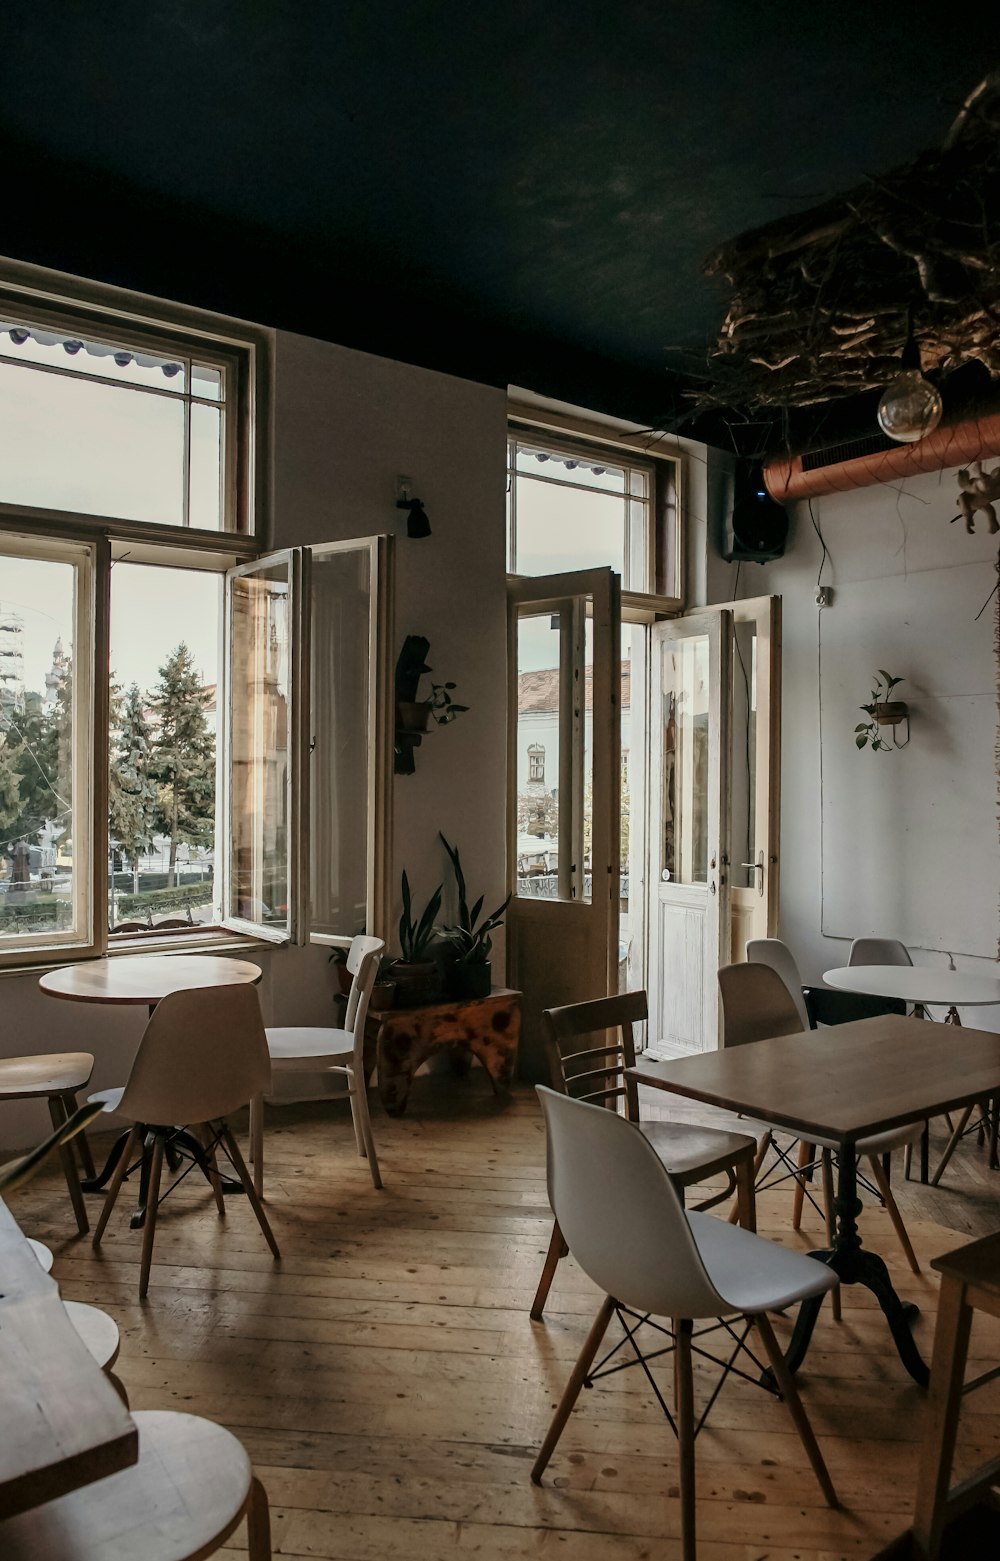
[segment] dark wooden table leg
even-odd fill
[[[928,1369],[913,1340],[910,1325],[919,1310],[911,1303],[904,1303],[894,1289],[886,1265],[878,1254],[863,1249],[857,1227],[857,1218],[863,1207],[857,1195],[856,1154],[852,1145],[844,1144],[838,1154],[838,1187],[834,1207],[837,1225],[833,1250],[813,1252],[809,1255],[832,1266],[843,1284],[862,1284],[872,1292],[881,1307],[901,1361],[918,1386],[926,1387],[929,1379]],[[787,1367],[794,1372],[800,1367],[806,1355],[822,1302],[821,1296],[802,1303],[786,1356]]]

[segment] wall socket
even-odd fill
[[[828,608],[833,605],[834,595],[834,589],[830,586],[818,586],[816,590],[815,600],[818,607],[823,608]]]

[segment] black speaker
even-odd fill
[[[733,478],[732,508],[726,523],[723,556],[727,561],[754,561],[762,563],[783,556],[788,529],[788,520],[784,507],[771,498],[765,487],[762,463],[741,460],[736,463]]]

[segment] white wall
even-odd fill
[[[948,523],[955,513],[956,473],[948,471],[894,485],[865,488],[812,501],[813,512],[831,552],[822,580],[836,590],[833,607],[819,614],[814,595],[822,551],[804,503],[793,507],[786,556],[764,567],[743,564],[740,595],[780,593],[784,599],[781,930],[809,979],[845,961],[850,937],[869,934],[901,937],[917,962],[987,971],[995,964],[998,930],[998,853],[995,760],[997,680],[993,603],[974,621],[996,582],[997,541],[981,526],[975,537]],[[857,706],[870,699],[870,674],[881,667],[906,679],[895,693],[912,707],[910,746],[887,755],[855,748],[853,728],[866,718]],[[966,1021],[1000,1029],[1000,1008],[966,1012]]]

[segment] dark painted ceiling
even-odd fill
[[[1000,57],[1000,14],[959,0],[945,6],[724,0],[577,0],[360,0],[300,3],[277,0],[95,0],[85,5],[8,0],[0,15],[1,249],[4,253],[496,383],[514,383],[653,422],[676,415],[679,376],[699,365],[724,313],[726,289],[702,276],[704,256],[727,237],[823,200],[941,140],[966,94]]]

